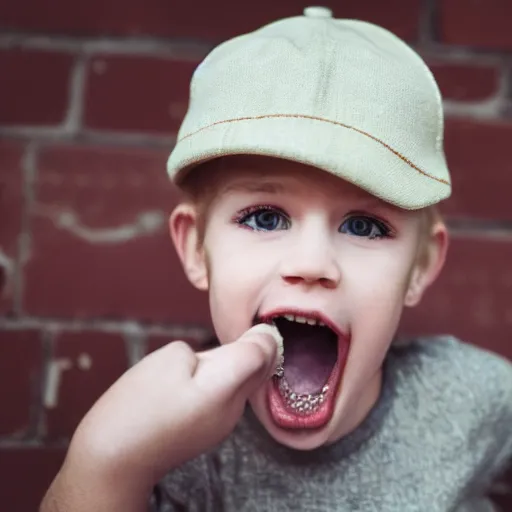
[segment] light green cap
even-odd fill
[[[434,204],[448,197],[451,192],[450,178],[443,150],[443,113],[441,96],[431,72],[417,53],[389,31],[372,24],[355,20],[333,19],[329,8],[308,7],[301,16],[284,19],[228,41],[215,48],[197,68],[192,78],[189,109],[179,131],[177,143],[168,160],[168,173],[178,186],[185,173],[201,162],[228,155],[247,154],[272,156],[311,165],[340,177],[401,208],[417,209]]]

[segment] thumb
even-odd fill
[[[229,399],[242,394],[245,398],[266,381],[271,378],[280,359],[280,350],[277,346],[282,346],[282,339],[275,327],[264,324],[258,324],[247,331],[235,341],[212,350],[199,354],[199,367],[195,375],[196,381],[200,381],[210,393],[214,393],[219,398]]]

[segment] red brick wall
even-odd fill
[[[187,103],[188,82],[194,67],[215,43],[278,17],[299,14],[306,3],[295,0],[242,3],[232,0],[181,2],[154,0],[92,0],[86,2],[22,0],[0,3],[0,408],[0,508],[11,511],[33,512],[62,459],[67,441],[81,417],[105,388],[130,364],[154,347],[178,337],[200,342],[209,334],[206,298],[191,290],[182,275],[166,231],[166,218],[177,198],[164,173],[165,161]],[[377,21],[411,42],[431,64],[446,99],[447,122],[446,147],[455,189],[453,200],[443,208],[452,229],[453,241],[448,267],[423,305],[404,319],[404,332],[450,332],[511,358],[512,296],[512,111],[510,99],[510,67],[512,2],[506,0],[347,0],[329,3],[337,15]]]

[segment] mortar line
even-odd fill
[[[70,441],[61,439],[57,440],[46,441],[38,440],[22,440],[14,439],[6,437],[2,437],[0,440],[0,450],[8,450],[31,449],[67,449]]]
[[[103,53],[122,55],[135,55],[197,62],[203,59],[214,47],[214,43],[191,38],[139,37],[124,36],[114,37],[93,36],[89,37],[77,37],[65,36],[57,34],[50,37],[46,34],[41,34],[7,31],[0,31],[0,48],[4,49],[19,48],[33,49],[39,51],[55,51],[67,53],[74,53],[81,52],[89,55]]]
[[[128,367],[130,367],[137,363],[142,357],[141,343],[144,336],[144,332],[137,323],[131,322],[133,323],[128,324],[128,328],[126,329],[123,337],[125,345],[125,350],[127,361]]]
[[[469,229],[485,234],[486,231],[495,229],[512,233],[512,220],[492,219],[475,218],[465,217],[451,217],[447,215],[445,218],[450,229],[456,230],[461,229],[465,230]]]
[[[76,56],[70,79],[68,89],[69,93],[68,100],[68,106],[66,118],[63,129],[70,134],[77,134],[80,130],[82,124],[84,103],[85,99],[84,95],[85,89],[86,69],[88,58],[84,55],[80,53]]]
[[[484,231],[468,227],[466,228],[450,229],[450,234],[453,239],[468,239],[482,241],[488,241],[508,243],[512,242],[512,232],[508,229],[493,228]]]
[[[192,325],[147,324],[130,320],[123,321],[96,319],[70,319],[44,318],[27,315],[15,319],[6,317],[0,317],[0,330],[44,329],[73,332],[101,332],[105,333],[125,335],[132,332],[142,332],[148,336],[156,335],[167,336],[172,339],[187,338],[193,338],[199,341],[206,340],[211,333],[211,329],[203,326]]]
[[[428,49],[437,38],[435,32],[435,20],[437,12],[435,0],[422,0],[420,6],[418,34],[418,43],[421,48]]]
[[[7,437],[0,437],[0,450],[15,450],[33,448],[45,448],[47,444],[43,444],[40,440],[30,439],[26,439],[22,440],[18,439],[14,439]]]
[[[505,105],[502,111],[502,115],[504,115],[505,119],[510,120],[510,115],[512,111],[512,54],[509,54],[503,65],[502,70],[502,82],[501,82]]]
[[[22,315],[25,286],[24,268],[30,258],[32,246],[31,225],[30,213],[33,206],[35,191],[34,192],[36,173],[36,156],[38,148],[37,143],[33,142],[29,142],[24,152],[22,163],[22,175],[23,183],[22,187],[23,199],[22,203],[23,207],[21,217],[21,230],[18,248],[18,259],[16,267],[16,286],[14,296],[14,308],[15,314]]]
[[[216,45],[216,43],[198,38],[146,37],[129,36],[109,37],[96,36],[86,37],[73,37],[56,34],[51,37],[46,34],[0,31],[0,49],[25,48],[40,51],[54,51],[68,53],[83,53],[89,56],[104,53],[115,55],[142,56],[173,59],[181,61],[188,61],[200,63]],[[426,49],[435,51],[442,55],[449,55],[453,54],[473,56],[477,58],[503,58],[508,52],[498,48],[484,48],[442,43],[436,33],[436,20],[439,0],[424,0],[419,16],[419,28],[417,41],[410,43],[414,47],[420,47],[424,44]]]
[[[42,374],[40,380],[40,387],[38,397],[38,409],[37,438],[43,440],[47,434],[47,420],[46,411],[44,403],[44,391],[46,388],[48,381],[48,374],[51,362],[54,356],[54,333],[47,329],[43,329],[41,332],[41,339],[43,354],[43,359]]]
[[[9,138],[15,140],[29,140],[35,142],[49,144],[57,144],[61,143],[74,144],[86,144],[102,146],[110,146],[144,148],[155,149],[164,149],[170,151],[176,140],[176,136],[172,134],[147,134],[139,132],[129,133],[121,133],[113,131],[105,131],[83,130],[76,133],[69,133],[62,127],[58,128],[12,127],[0,127],[0,138]]]

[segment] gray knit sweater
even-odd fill
[[[249,409],[231,436],[215,450],[188,463],[168,475],[156,489],[152,501],[152,510],[160,512],[180,511],[279,512],[297,511],[318,512],[344,511],[407,512],[487,511],[494,510],[485,496],[490,483],[512,458],[512,365],[499,357],[451,338],[430,338],[391,348],[386,360],[382,393],[379,400],[366,419],[354,432],[333,445],[306,452],[293,450],[278,444],[263,429]]]

